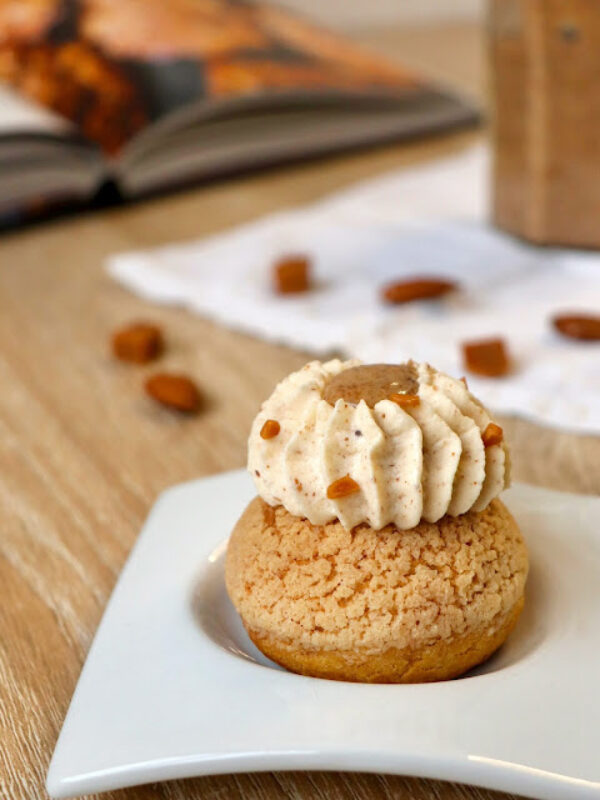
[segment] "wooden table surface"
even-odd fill
[[[276,209],[306,202],[353,181],[462,148],[478,135],[463,133],[282,169],[209,186],[131,207],[55,222],[3,236],[0,247],[0,797],[12,800],[37,800],[46,796],[43,786],[49,760],[81,668],[113,586],[146,515],[158,493],[170,484],[243,465],[248,428],[259,404],[279,378],[303,364],[308,355],[241,336],[179,310],[154,308],[110,282],[103,271],[103,260],[108,253],[211,233]],[[499,799],[507,795],[433,781],[385,776],[315,773],[284,773],[212,777],[109,793],[110,800],[270,798],[326,798]],[[152,406],[139,389],[150,368],[117,364],[108,356],[107,339],[114,327],[141,316],[163,324],[170,346],[160,367],[181,369],[195,376],[208,395],[207,409],[197,418],[183,420]],[[503,421],[514,453],[515,478],[550,487],[593,493],[600,492],[600,439],[567,435],[508,418]],[[476,28],[460,27],[443,30],[388,32],[363,38],[479,95],[484,83],[482,36]]]

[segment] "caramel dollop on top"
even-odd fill
[[[323,399],[331,405],[335,405],[337,399],[342,399],[349,403],[358,404],[362,398],[371,409],[379,402],[394,394],[409,394],[414,395],[418,394],[419,384],[416,367],[413,361],[399,365],[379,364],[354,366],[337,374],[326,384],[323,394]]]

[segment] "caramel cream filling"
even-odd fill
[[[291,513],[320,525],[337,518],[347,530],[363,522],[378,530],[391,522],[401,529],[413,528],[422,519],[433,523],[446,514],[456,516],[470,510],[481,511],[508,484],[508,461],[504,443],[484,448],[481,434],[492,420],[486,409],[470,393],[464,383],[434,370],[428,364],[371,365],[333,360],[326,363],[315,361],[283,380],[262,407],[253,424],[248,445],[248,466],[261,497],[272,506],[282,505]],[[339,498],[327,498],[327,487],[347,475],[360,486],[360,490]],[[280,423],[280,433],[267,440],[259,434],[267,419]],[[408,405],[398,403],[398,395],[411,395],[414,402]]]

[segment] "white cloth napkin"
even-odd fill
[[[221,235],[150,251],[119,254],[109,259],[109,274],[131,289],[155,302],[180,304],[240,330],[327,356],[334,351],[368,361],[426,360],[451,375],[464,375],[460,346],[462,341],[499,335],[507,341],[516,367],[511,375],[498,380],[468,376],[470,388],[491,408],[574,431],[600,433],[600,344],[565,340],[553,331],[548,319],[556,312],[585,311],[600,313],[600,253],[531,247],[487,227],[487,150],[479,145],[455,157],[396,172],[329,197],[322,202],[297,211],[274,214]],[[463,290],[440,300],[393,307],[382,305],[378,289],[390,280],[423,275],[448,277],[459,282]],[[270,284],[271,264],[276,258],[289,253],[305,253],[313,260],[316,289],[299,296],[274,296]]]

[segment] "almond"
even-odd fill
[[[164,348],[163,336],[160,328],[150,323],[139,322],[134,323],[115,332],[112,338],[112,351],[115,357],[123,361],[142,364],[156,359],[162,352]]]
[[[381,294],[383,300],[389,303],[396,304],[401,304],[417,300],[437,298],[443,295],[458,288],[456,283],[448,280],[432,278],[412,278],[391,283],[383,287]]]
[[[157,373],[146,380],[145,387],[146,393],[157,402],[166,407],[184,412],[191,413],[198,411],[201,401],[201,395],[195,383],[187,375],[164,373]]]
[[[565,337],[588,341],[600,341],[600,316],[590,315],[558,315],[553,318],[552,322],[556,330]]]

